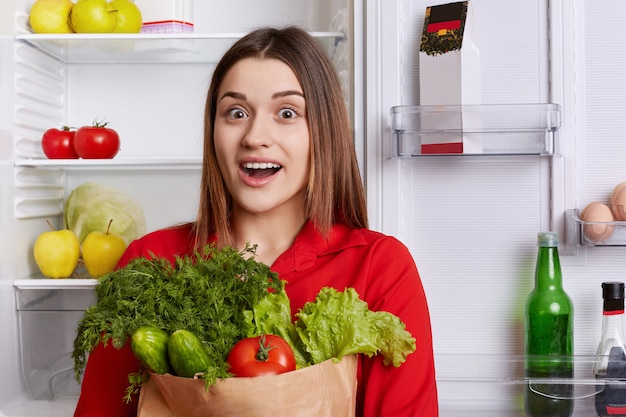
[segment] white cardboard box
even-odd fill
[[[193,17],[193,0],[135,0],[135,3],[139,8],[142,14],[143,23],[141,33],[180,33],[193,32],[194,28]]]
[[[471,4],[468,0],[427,7],[420,45],[419,62],[420,92],[420,105],[470,105],[481,104],[481,77],[480,58]],[[482,153],[482,142],[479,135],[474,134],[470,135],[450,135],[449,131],[479,130],[481,122],[478,114],[461,112],[461,117],[457,114],[453,115],[447,120],[440,118],[436,120],[429,119],[427,114],[422,117],[422,129],[429,131],[442,131],[441,135],[433,134],[424,136],[421,146],[422,153]]]

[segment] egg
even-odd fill
[[[613,214],[615,220],[620,221],[626,221],[626,182],[622,182],[615,187],[611,195],[609,205]]]
[[[615,224],[596,224],[596,222],[601,223],[609,223],[614,222],[614,217],[612,212],[608,205],[600,202],[590,202],[580,214],[580,219],[585,222],[590,222],[595,224],[583,224],[583,233],[588,240],[595,243],[601,243],[611,238],[615,230]]]

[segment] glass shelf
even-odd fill
[[[396,157],[410,157],[440,155],[529,155],[552,156],[559,154],[558,132],[561,125],[561,107],[557,104],[492,104],[486,105],[417,106],[397,106],[391,108],[391,125],[392,131],[391,156]],[[479,149],[467,152],[452,149],[441,151],[437,144],[458,144],[462,142],[478,144]]]
[[[36,159],[20,159],[15,161],[14,165],[17,167],[35,167],[60,168],[74,170],[122,169],[135,169],[139,170],[156,169],[162,170],[175,169],[201,169],[202,158],[124,158],[102,159]]]
[[[473,416],[488,417],[525,417],[523,398],[527,386],[534,391],[547,396],[555,396],[559,386],[566,385],[572,386],[574,405],[573,417],[583,417],[595,416],[595,404],[596,396],[604,391],[608,386],[626,388],[626,380],[604,379],[595,379],[593,370],[597,355],[578,355],[568,358],[496,354],[435,354],[435,360],[441,417],[468,417]],[[543,361],[547,358],[569,361],[572,365],[574,377],[570,379],[558,378],[530,378],[525,376],[525,363],[535,361]]]
[[[566,243],[577,247],[586,246],[626,246],[626,221],[600,222],[592,222],[580,220],[578,209],[568,209],[566,212]],[[594,225],[598,225],[612,227],[614,231],[610,237],[602,241],[598,241],[590,238],[586,232],[586,228],[592,227]]]
[[[94,278],[63,278],[55,279],[47,278],[41,275],[37,275],[32,277],[14,280],[13,284],[16,289],[29,290],[36,290],[41,289],[45,290],[54,289],[60,290],[65,289],[93,290],[98,280]]]
[[[30,44],[62,62],[71,64],[98,63],[105,64],[140,63],[216,63],[231,45],[245,34],[241,33],[224,33],[202,34],[188,33],[166,34],[34,34],[25,30],[15,36],[15,40]],[[346,36],[340,32],[310,32],[327,48],[333,48],[337,42]]]

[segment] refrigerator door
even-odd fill
[[[504,154],[498,155],[421,155],[399,156],[393,153],[391,111],[394,106],[420,106],[420,45],[427,7],[438,3],[426,1],[385,1],[369,0],[366,9],[379,11],[368,15],[368,38],[377,42],[368,48],[367,131],[367,163],[368,197],[374,227],[396,236],[408,246],[415,259],[423,281],[430,308],[442,416],[489,415],[524,416],[520,400],[523,387],[523,305],[532,284],[537,232],[550,228],[551,174],[552,156]],[[550,104],[549,20],[550,10],[546,1],[505,2],[494,0],[474,0],[469,3],[473,11],[475,33],[472,38],[480,56],[481,105]],[[444,90],[451,81],[432,73],[430,82]],[[522,119],[512,112],[510,119]],[[453,105],[477,103],[449,102]]]

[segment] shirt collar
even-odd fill
[[[304,226],[296,238],[293,245],[274,262],[272,269],[279,270],[284,273],[290,271],[303,271],[311,268],[314,266],[318,256],[322,256],[341,251],[348,248],[365,245],[366,241],[361,229],[351,228],[344,224],[336,224],[332,226],[327,240],[315,226],[313,222],[309,220]]]

